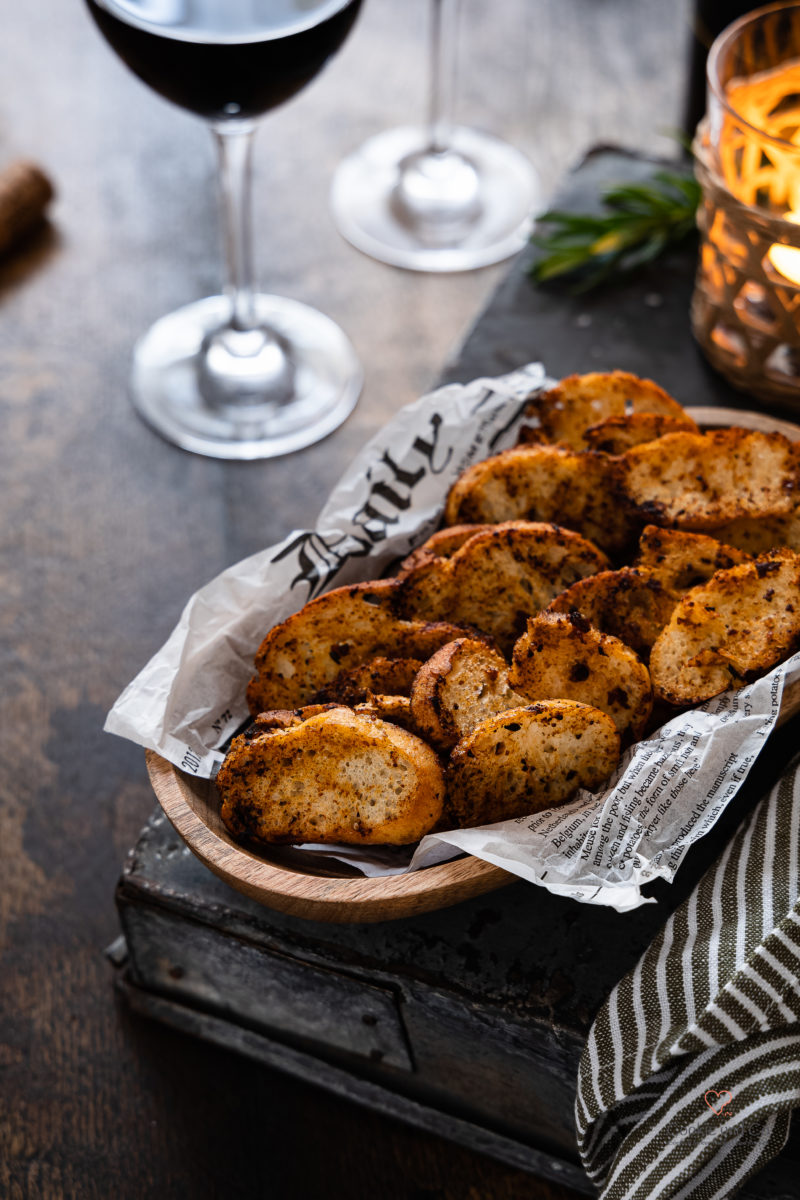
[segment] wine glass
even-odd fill
[[[256,292],[253,283],[251,225],[251,152],[257,117],[296,94],[311,81],[348,36],[362,0],[139,0],[86,0],[93,19],[110,45],[139,78],[167,99],[207,120],[217,151],[228,279],[223,294],[202,299],[160,319],[141,338],[134,349],[131,387],[134,405],[145,420],[167,439],[190,451],[218,458],[255,460],[287,453],[317,441],[337,427],[355,407],[364,376],[349,340],[332,320],[302,303]]]
[[[538,178],[531,164],[518,150],[487,133],[453,124],[452,115],[456,60],[456,36],[460,0],[431,0],[429,109],[427,127],[398,127],[372,137],[338,166],[332,183],[331,204],[334,219],[342,235],[360,250],[381,261],[412,270],[446,272],[469,270],[503,260],[522,248],[529,236],[540,195]]]

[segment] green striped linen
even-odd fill
[[[786,1143],[792,1109],[800,1100],[800,755],[768,796],[762,800],[719,859],[668,921],[636,966],[614,989],[592,1025],[580,1064],[576,1108],[578,1143],[585,1169],[605,1200],[719,1200],[732,1195]]]

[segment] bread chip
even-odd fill
[[[577,450],[585,450],[589,444],[585,437],[587,429],[611,418],[623,417],[630,413],[636,414],[645,413],[680,419],[684,417],[683,409],[672,397],[652,381],[621,371],[566,376],[556,387],[533,398],[526,410],[526,415],[538,418],[540,440],[564,445]]]
[[[691,530],[710,529],[742,516],[769,516],[789,513],[796,504],[800,470],[797,448],[784,435],[737,428],[726,428],[703,434],[676,433],[627,451],[618,461],[622,466],[624,491],[637,512],[651,523]]]
[[[485,643],[472,639],[459,639],[442,647],[424,664],[416,678],[411,693],[411,710],[415,726],[421,736],[440,749],[447,751],[486,717],[528,704],[527,698],[515,692],[508,684],[508,666],[504,658]]]
[[[586,430],[584,436],[584,442],[588,448],[614,455],[622,454],[634,446],[646,443],[662,437],[667,434],[681,431],[699,433],[700,429],[692,419],[686,415],[680,417],[640,412],[623,416],[611,417]]]
[[[480,629],[496,638],[501,647],[510,649],[529,616],[538,612],[555,596],[576,580],[604,569],[609,562],[598,548],[575,532],[548,524],[517,521],[492,526],[471,536],[449,559],[433,559],[410,572],[401,580],[398,590],[398,610],[405,616],[438,620],[448,618]]]
[[[555,446],[521,445],[473,464],[453,483],[446,503],[445,520],[449,526],[465,522],[492,523],[524,519],[553,522],[581,533],[609,553],[616,553],[629,544],[640,526],[625,510],[619,499],[620,472],[619,460],[593,451],[578,453]]]
[[[397,593],[397,582],[390,580],[364,583],[335,589],[306,604],[300,611],[272,629],[262,643],[256,657],[257,674],[250,682],[247,697],[251,712],[273,709],[290,709],[306,703],[341,672],[378,655],[389,658],[416,658],[424,662],[440,645],[471,632],[446,622],[433,625],[422,620],[404,620],[397,617],[393,607]]]
[[[413,551],[401,564],[399,574],[404,574],[420,565],[428,562],[433,558],[448,558],[458,550],[463,543],[476,533],[489,529],[489,525],[476,525],[456,525],[439,530],[430,537],[419,547]]]
[[[522,817],[566,802],[580,788],[596,789],[613,771],[619,759],[620,740],[611,717],[592,707],[567,700],[555,700],[513,709],[483,721],[454,748],[447,772],[447,797],[445,815],[455,826],[468,827]]]
[[[407,695],[371,694],[359,703],[355,704],[353,711],[396,724],[413,733],[417,734],[422,732],[417,730],[411,709],[411,701]]]
[[[529,621],[527,631],[516,643],[508,681],[513,688],[533,700],[566,699],[588,704],[609,714],[624,741],[634,740],[642,736],[652,709],[652,689],[648,671],[633,650],[618,639],[589,626],[577,614],[573,620],[567,615],[546,613]]]
[[[331,842],[349,844],[407,844],[417,841],[440,820],[444,794],[444,776],[436,755],[423,741],[397,726],[345,708],[334,708],[286,728],[268,730],[249,740],[236,737],[216,779],[222,799],[221,819],[232,834],[267,843]]]
[[[645,656],[670,618],[680,594],[665,586],[651,569],[626,567],[616,571],[604,572],[576,583],[551,602],[546,612],[566,614],[583,619],[586,624],[619,639],[638,653]]]
[[[350,706],[365,700],[369,694],[381,694],[395,696],[408,696],[414,679],[422,664],[421,659],[407,658],[390,658],[378,656],[349,669],[340,671],[335,678],[320,691],[315,698],[316,702],[332,701]]]
[[[796,505],[788,514],[759,518],[743,517],[714,528],[708,531],[716,538],[751,555],[765,554],[768,550],[784,547],[800,551],[800,508]]]
[[[713,536],[678,530],[664,529],[649,524],[641,535],[639,552],[634,565],[650,570],[668,588],[683,592],[709,579],[718,570],[725,569],[749,559],[749,555],[729,545],[724,545]]]
[[[692,589],[679,602],[670,621],[653,646],[650,666],[656,696],[668,702],[680,706],[699,704],[730,688],[737,688],[771,668],[800,644],[800,555],[790,550],[773,551],[754,561],[717,572],[710,581]]]

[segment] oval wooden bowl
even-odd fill
[[[517,876],[469,855],[415,872],[387,877],[331,877],[280,862],[281,849],[253,851],[233,841],[220,820],[217,789],[211,782],[189,776],[152,751],[145,752],[153,788],[165,815],[196,856],[210,869],[232,887],[277,910],[316,921],[343,922],[375,922],[401,918],[455,904],[514,882]],[[783,433],[793,440],[800,438],[800,426],[762,414],[719,408],[688,408],[689,413],[704,429],[732,425]],[[800,710],[800,687],[785,692],[780,724]]]
[[[226,883],[269,907],[307,919],[332,922],[374,922],[396,919],[452,905],[513,882],[516,876],[470,855],[408,874],[376,878],[348,878],[314,875],[270,861],[268,847],[262,853],[251,851],[232,840],[220,819],[218,794],[212,782],[189,776],[149,749],[145,754],[152,787],[168,819],[196,856]]]

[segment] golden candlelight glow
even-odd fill
[[[726,179],[736,179],[738,186],[735,193],[745,203],[766,208],[795,224],[800,224],[800,59],[793,59],[744,79],[731,80],[725,90],[726,98],[732,109],[753,128],[747,129],[737,121],[734,136],[726,137],[724,129],[720,142],[720,157]],[[767,256],[774,269],[792,284],[800,285],[800,249],[773,242]]]
[[[792,283],[800,285],[800,249],[777,243],[773,243],[768,252],[768,258],[774,268],[785,278]],[[785,219],[800,226],[800,212],[790,211],[785,214]]]

